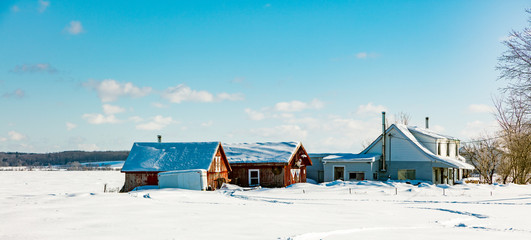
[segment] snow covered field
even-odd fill
[[[437,186],[423,184],[416,186],[403,183],[367,182],[335,182],[319,185],[299,184],[283,189],[262,189],[250,191],[227,190],[204,192],[174,189],[151,189],[122,194],[103,192],[105,182],[109,188],[121,187],[125,175],[115,171],[7,171],[0,173],[0,239],[260,239],[469,239],[531,239],[531,186],[508,185],[504,186],[473,185]]]

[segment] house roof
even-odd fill
[[[349,153],[345,154],[335,154],[329,155],[323,158],[324,161],[331,162],[373,162],[377,159],[379,159],[381,155],[377,154],[356,154]]]
[[[208,170],[220,144],[219,142],[171,142],[163,143],[142,142],[138,143],[134,143],[128,157],[123,166],[122,172],[142,172],[146,171],[151,172],[155,172],[179,170],[200,169]]]
[[[245,163],[289,163],[289,162],[293,155],[301,144],[300,142],[258,142],[256,143],[233,143],[229,144],[225,143],[223,144],[226,157],[230,164]]]
[[[412,132],[420,134],[437,139],[460,140],[456,138],[451,136],[450,136],[437,133],[431,130],[432,129],[423,128],[415,126],[407,126],[407,129],[411,132]]]
[[[459,159],[441,156],[435,154],[423,146],[418,140],[411,132],[412,131],[417,131],[421,128],[414,127],[410,127],[402,124],[393,124],[386,130],[386,134],[392,130],[395,129],[403,135],[404,139],[412,143],[419,150],[426,156],[433,161],[442,165],[454,168],[467,169],[474,169],[473,166],[465,162],[463,157],[459,157]],[[369,149],[373,147],[381,138],[381,134],[372,144],[361,152],[362,154],[367,153]],[[414,130],[410,131],[410,130],[410,128]],[[425,133],[429,133],[426,130]]]

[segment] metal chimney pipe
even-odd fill
[[[425,122],[425,128],[428,129],[429,127],[429,117],[426,117]]]
[[[386,125],[385,116],[385,112],[382,112],[382,166],[381,171],[385,172],[386,170]]]
[[[161,135],[157,135],[158,141],[158,143],[161,143],[162,137]]]

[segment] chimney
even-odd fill
[[[382,112],[382,166],[381,171],[384,172],[386,171],[386,160],[385,156],[386,150],[386,125],[385,116],[385,112]]]
[[[425,128],[428,129],[429,127],[429,117],[426,117],[425,122]]]
[[[162,137],[161,135],[157,135],[158,141],[158,143],[161,143]]]

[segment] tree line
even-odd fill
[[[0,152],[0,166],[40,166],[63,165],[70,165],[75,162],[81,163],[86,162],[115,161],[125,161],[130,151],[98,151],[94,152],[76,151],[63,151],[65,152],[47,153],[30,153],[8,152]]]
[[[464,154],[476,168],[480,175],[482,182],[491,184],[496,180],[493,176],[498,175],[498,181],[505,183],[511,182],[519,184],[531,183],[531,16],[528,20],[529,26],[520,31],[512,31],[503,43],[507,49],[498,59],[498,64],[495,68],[500,72],[499,80],[506,81],[507,85],[500,90],[500,96],[493,100],[495,116],[500,129],[496,134],[489,135],[485,134],[464,146]],[[531,8],[525,11],[531,15]]]

